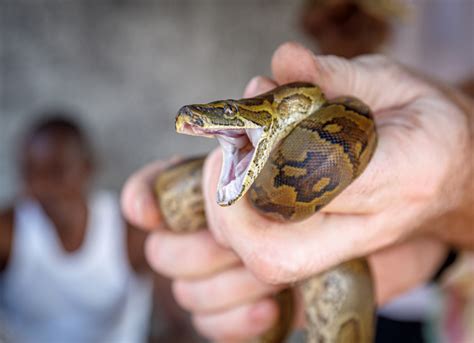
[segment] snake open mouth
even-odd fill
[[[201,127],[188,124],[185,124],[180,131],[184,133],[193,135],[217,138],[223,152],[223,162],[220,175],[217,192],[217,202],[221,205],[229,205],[236,201],[242,194],[244,180],[250,167],[257,146],[262,136],[263,128],[235,129],[227,129],[219,130],[205,129]]]
[[[240,130],[228,130],[222,131],[215,135],[219,142],[223,152],[223,162],[217,192],[217,203],[224,205],[229,205],[242,195],[243,185],[244,179],[250,167],[257,145],[262,135],[263,129],[244,129]]]

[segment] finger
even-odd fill
[[[173,233],[162,230],[158,230],[150,235],[147,240],[145,245],[147,259],[151,267],[158,272],[172,278],[189,279],[203,277],[207,276],[240,263],[239,259],[232,251],[223,248],[218,245],[207,230],[202,230],[194,233],[178,234]]]
[[[396,296],[402,294],[418,285],[426,283],[433,276],[445,255],[447,250],[445,244],[431,237],[418,237],[390,247],[375,253],[368,257],[375,285],[377,303],[381,305],[385,304]]]
[[[298,81],[305,81],[314,83],[319,85],[329,98],[344,95],[351,95],[359,98],[368,104],[375,112],[400,105],[409,102],[426,93],[430,88],[412,77],[396,64],[381,55],[366,55],[353,60],[349,60],[334,56],[315,56],[312,52],[301,45],[293,42],[283,44],[275,51],[272,61],[272,70],[276,81],[280,84]]]
[[[154,191],[154,182],[159,172],[175,161],[175,158],[168,161],[157,161],[146,166],[132,175],[127,181],[122,191],[121,200],[122,211],[129,222],[135,226],[151,230],[160,225],[162,220]]]
[[[249,303],[274,294],[282,288],[265,284],[260,281],[241,265],[234,268],[223,271],[208,278],[188,281],[184,280],[178,280],[173,285],[173,290],[175,297],[180,305],[191,312],[208,313],[225,310],[236,306],[240,304]]]
[[[396,239],[396,231],[387,233],[385,238],[378,229],[380,225],[379,221],[369,220],[369,216],[359,215],[334,215],[318,213],[304,221],[296,223],[282,223],[270,220],[257,213],[246,200],[239,201],[230,207],[221,207],[216,204],[216,196],[217,182],[221,161],[221,154],[213,152],[205,163],[203,181],[208,223],[210,230],[241,257],[245,265],[263,282],[272,284],[289,283],[300,280],[351,258],[364,255],[369,251],[373,251],[382,244]]]
[[[193,322],[195,327],[202,335],[213,340],[225,342],[230,342],[246,340],[257,337],[270,329],[277,319],[279,311],[277,304],[273,299],[264,299],[257,302],[240,306],[227,311],[211,314],[204,315],[200,314],[193,316]]]
[[[247,85],[244,92],[244,97],[253,97],[266,92],[269,91],[277,86],[276,82],[266,77],[262,76],[257,76],[253,78],[252,78]]]

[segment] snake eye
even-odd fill
[[[235,117],[238,111],[238,109],[236,105],[232,103],[226,103],[223,108],[223,113],[225,118],[229,118],[230,119]]]

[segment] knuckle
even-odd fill
[[[229,243],[225,237],[225,236],[222,232],[218,231],[217,232],[213,232],[215,235],[216,242],[220,245],[219,246],[226,248],[230,248],[230,247]]]
[[[290,281],[294,280],[296,275],[297,275],[296,268],[292,268],[290,263],[284,263],[282,259],[274,257],[275,255],[263,253],[259,253],[252,258],[248,261],[247,265],[250,270],[255,276],[259,280],[267,284],[273,285],[277,285],[290,282]]]
[[[229,285],[223,285],[217,281],[212,279],[206,279],[208,280],[194,281],[186,281],[178,280],[173,283],[173,293],[179,305],[189,311],[197,313],[202,311],[202,313],[217,309],[221,307],[229,301]]]
[[[316,57],[317,61],[318,71],[322,79],[329,80],[337,73],[341,72],[350,77],[354,74],[353,71],[352,63],[348,60],[344,58],[333,55],[328,55],[326,56]]]
[[[223,247],[224,248],[228,248],[230,247],[229,244],[222,231],[214,226],[209,228],[212,233],[213,237],[219,246]]]
[[[371,67],[384,68],[394,66],[396,66],[396,63],[390,58],[385,55],[381,54],[367,54],[356,57],[352,60],[357,63],[366,67]]]
[[[398,80],[407,79],[407,74],[402,66],[398,63],[391,59],[391,58],[381,54],[372,54],[368,55],[364,55],[357,57],[353,60],[357,65],[361,67],[365,70],[371,71],[375,71],[382,74],[386,78],[388,83],[391,80]]]
[[[225,219],[220,216],[211,216],[213,217],[208,216],[208,223],[209,229],[212,233],[212,235],[215,240],[220,246],[228,248],[229,244],[226,238],[226,234],[225,234],[229,229],[229,225]]]

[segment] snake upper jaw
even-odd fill
[[[223,156],[222,166],[217,189],[217,203],[221,206],[230,206],[242,197],[246,192],[254,180],[256,173],[254,160],[257,153],[258,146],[264,135],[264,131],[262,127],[261,129],[251,129],[241,130],[245,133],[238,137],[234,137],[226,135],[216,135],[222,150]]]

